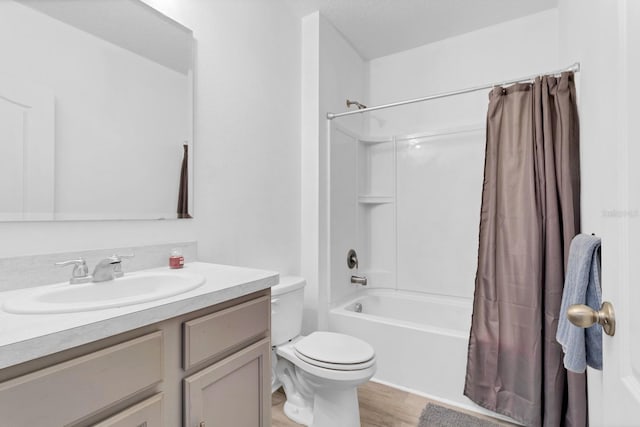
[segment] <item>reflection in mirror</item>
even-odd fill
[[[148,219],[190,217],[192,177],[193,79],[193,38],[190,30],[164,16],[139,0],[2,0],[0,4],[0,133],[0,220],[117,219]]]

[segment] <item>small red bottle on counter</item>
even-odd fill
[[[172,269],[176,269],[183,268],[184,266],[184,258],[180,249],[176,248],[171,250],[171,254],[169,258],[169,267]]]

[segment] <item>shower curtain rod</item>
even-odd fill
[[[370,111],[378,110],[425,101],[478,91],[492,88],[497,86],[501,86],[518,83],[522,83],[534,80],[537,77],[543,75],[555,75],[570,71],[576,72],[580,72],[580,63],[577,62],[566,68],[546,73],[542,73],[520,78],[468,88],[455,91],[442,93],[424,97],[402,101],[350,111],[339,113],[327,113],[326,118],[331,120],[335,118],[357,114],[361,114]]]

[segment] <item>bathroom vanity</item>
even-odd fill
[[[200,273],[207,279],[200,287],[182,294],[146,303],[84,312],[49,314],[20,314],[0,313],[0,425],[13,427],[30,426],[125,426],[206,427],[215,425],[245,427],[270,426],[270,373],[270,287],[278,283],[278,274],[270,272],[202,263],[190,263],[184,268],[185,274]],[[1,303],[29,290],[0,293]]]

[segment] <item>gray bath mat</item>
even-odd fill
[[[499,427],[499,424],[493,422],[488,420],[478,418],[474,416],[441,406],[430,403],[423,410],[417,427]]]

